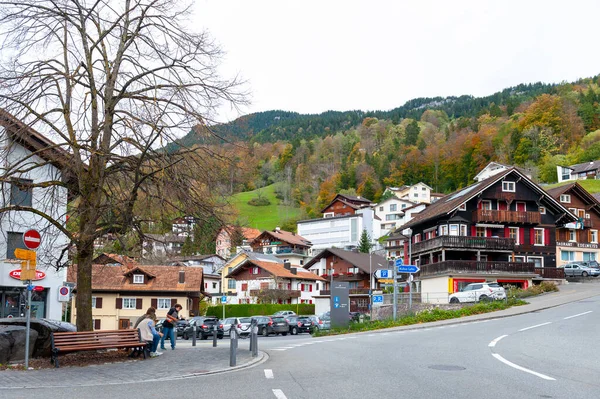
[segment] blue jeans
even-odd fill
[[[163,336],[161,339],[160,343],[161,349],[165,349],[164,342],[165,342],[165,338],[168,336],[171,342],[171,348],[174,349],[175,347],[176,341],[176,337],[174,328],[163,327]]]
[[[152,344],[150,352],[156,352],[158,348],[159,343],[161,339],[160,335],[157,334],[153,336]]]

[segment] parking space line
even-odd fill
[[[495,347],[496,344],[502,339],[508,336],[509,335],[504,335],[500,336],[491,341],[488,345],[488,347]]]
[[[274,394],[277,399],[287,399],[286,395],[285,395],[281,389],[272,389],[273,394]]]
[[[545,322],[547,323],[543,323],[536,325],[528,327],[518,330],[520,332],[528,330],[539,327],[547,325],[552,324],[552,322]]]
[[[515,364],[505,359],[501,356],[499,354],[493,353],[491,354],[498,360],[509,366],[521,371],[531,374],[543,379],[551,381],[555,381],[555,379],[551,377],[545,375],[523,367]]]
[[[273,379],[274,377],[274,375],[272,369],[264,369],[264,373],[266,378],[269,379]]]
[[[566,320],[577,317],[587,314],[594,312],[592,311],[588,311],[586,312],[585,312],[578,314],[570,316],[564,318],[564,320]]]

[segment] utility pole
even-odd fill
[[[369,300],[370,320],[374,319],[373,318],[373,306],[372,295],[373,283],[372,262],[372,253],[370,249],[369,250]]]
[[[397,268],[394,261],[389,262],[393,264],[393,320],[396,321],[397,317]]]
[[[409,273],[409,310],[413,309],[412,308],[412,281],[413,275]],[[412,248],[411,244],[412,242],[412,229],[408,229],[410,233],[409,234],[409,265],[412,265],[412,258],[411,260],[412,254],[411,252]]]

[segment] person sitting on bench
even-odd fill
[[[150,357],[156,357],[162,355],[162,352],[158,352],[157,350],[159,342],[163,334],[157,331],[155,327],[157,320],[154,308],[149,308],[146,314],[147,317],[140,322],[138,326],[140,333],[141,340],[149,343],[150,349]]]

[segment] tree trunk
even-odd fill
[[[92,287],[92,273],[93,249],[94,240],[87,239],[85,240],[80,240],[77,249],[77,284],[76,307],[76,321],[77,331],[93,331],[91,299]]]

